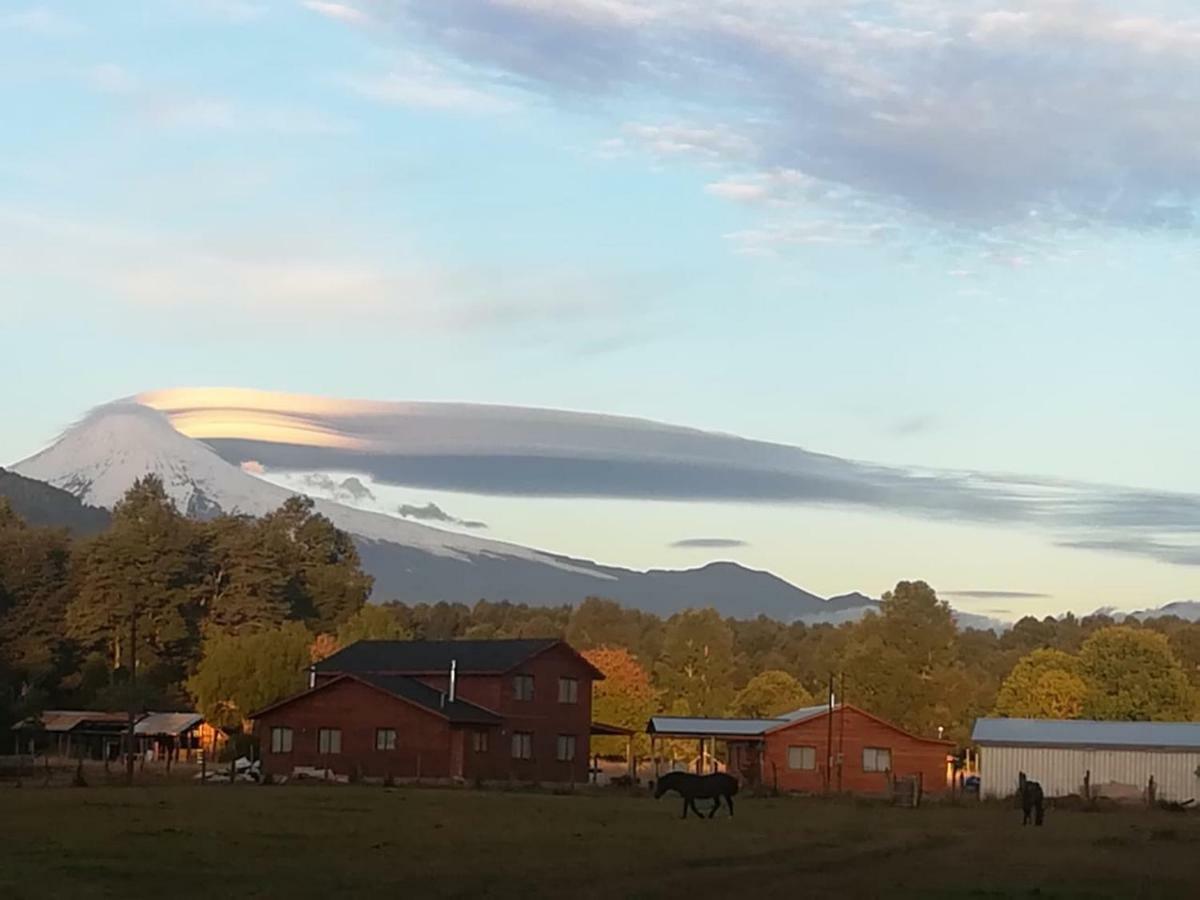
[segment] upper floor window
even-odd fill
[[[558,703],[578,703],[578,695],[579,683],[578,679],[566,677],[560,677],[558,681]]]
[[[391,728],[378,728],[376,731],[376,750],[395,750],[397,746],[397,734],[395,729]]]
[[[891,754],[890,749],[868,747],[863,749],[863,772],[891,772]]]
[[[531,701],[534,697],[534,676],[526,674],[518,674],[513,676],[513,687],[514,699],[522,701]]]
[[[527,760],[532,758],[532,734],[527,732],[514,732],[512,736],[512,758],[519,759]]]
[[[473,751],[477,753],[487,753],[489,746],[489,736],[487,731],[481,730],[472,731],[472,741]]]
[[[293,730],[289,727],[272,727],[270,731],[271,745],[271,753],[288,753],[292,751],[293,735]]]
[[[342,734],[340,729],[324,728],[318,729],[318,749],[321,754],[337,754],[341,752],[341,740]]]
[[[816,769],[816,748],[812,746],[788,746],[788,769],[810,771]]]

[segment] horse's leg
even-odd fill
[[[1035,809],[1035,826],[1042,826],[1044,821],[1044,810],[1043,801],[1039,799],[1036,804]]]
[[[683,813],[682,818],[685,819],[687,818],[688,808],[690,800],[686,795],[683,795]]]
[[[708,816],[710,819],[714,817],[716,812],[720,807],[721,803],[720,794],[713,798],[713,805]]]
[[[728,794],[724,796],[728,806],[731,818],[734,814],[733,799],[733,794]]]
[[[703,819],[704,817],[695,804],[695,797],[689,797],[687,802],[693,812],[697,818]]]

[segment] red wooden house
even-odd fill
[[[744,782],[804,793],[843,792],[868,795],[886,795],[894,778],[918,777],[923,793],[939,793],[947,790],[947,757],[955,748],[952,742],[914,735],[853,705],[840,704],[831,709],[825,705],[799,709],[776,718],[755,720],[653,718],[649,730],[655,736],[667,738],[695,737],[701,740],[724,741],[728,749],[728,770]]]
[[[314,665],[308,690],[254,713],[255,729],[260,738],[265,773],[284,777],[302,768],[328,769],[337,774],[370,778],[467,778],[580,783],[587,781],[592,682],[604,676],[566,643],[556,639],[471,641],[361,641]]]

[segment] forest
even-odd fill
[[[640,729],[654,712],[709,716],[768,716],[825,699],[832,678],[839,697],[917,733],[965,741],[977,716],[1177,720],[1200,717],[1200,624],[1173,617],[1117,622],[1108,616],[1025,618],[1003,633],[957,628],[950,608],[924,581],[902,581],[883,596],[879,612],[840,626],[722,617],[710,609],[689,609],[664,619],[601,597],[567,598],[553,608],[485,598],[471,605],[444,602],[367,604],[373,582],[363,571],[352,539],[314,511],[310,500],[296,496],[265,517],[222,516],[201,522],[179,515],[157,478],[146,477],[130,489],[103,529],[84,536],[27,523],[0,496],[0,730],[45,708],[198,709],[215,723],[236,731],[253,710],[304,687],[306,666],[357,639],[564,637],[608,676],[594,688],[594,718]]]

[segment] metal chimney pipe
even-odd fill
[[[449,685],[449,701],[454,703],[456,695],[456,660],[452,659],[450,664]]]

